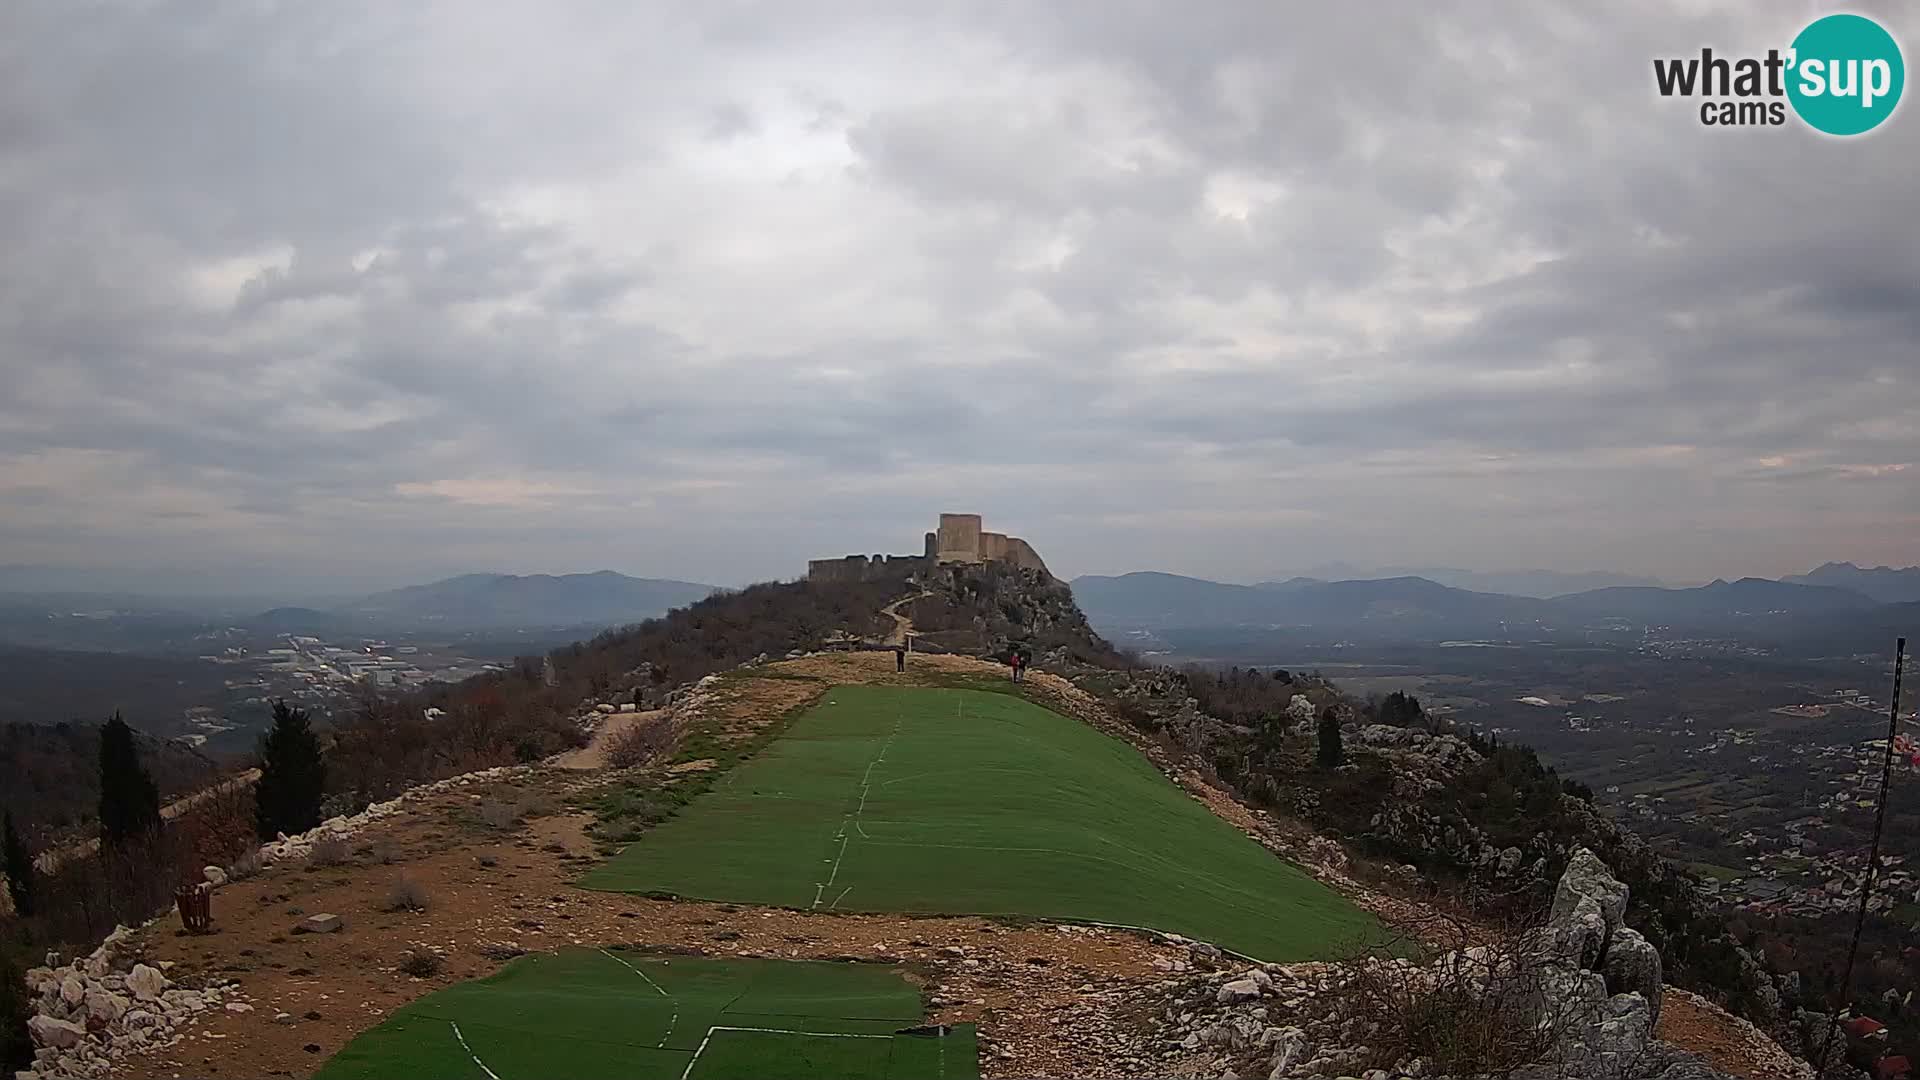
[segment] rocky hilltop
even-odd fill
[[[1732,941],[1680,874],[1525,751],[1431,721],[1412,703],[1358,703],[1312,673],[1179,671],[1143,665],[1097,637],[1061,583],[1018,566],[946,566],[899,581],[766,587],[568,650],[482,685],[494,693],[524,685],[565,709],[561,720],[591,732],[590,752],[467,773],[411,788],[255,852],[243,874],[209,868],[217,934],[177,937],[170,917],[116,934],[97,952],[30,971],[37,1076],[220,1074],[222,1061],[302,1075],[393,1007],[453,981],[485,975],[519,952],[624,940],[719,954],[920,964],[937,1023],[978,1023],[984,1075],[1429,1078],[1451,1076],[1789,1080],[1806,1068],[1716,1002],[1789,1032],[1796,995]],[[1104,927],[1011,925],[975,918],[860,916],[577,893],[579,872],[685,805],[734,747],[753,747],[827,687],[863,681],[937,685],[998,676],[1000,657],[1018,647],[1039,666],[1020,692],[1134,745],[1169,778],[1226,821],[1380,917],[1399,937],[1335,961],[1268,966],[1174,935]],[[944,650],[896,674],[892,653],[846,650],[904,615],[917,638]],[[654,754],[627,760],[612,744],[635,729],[668,733]],[[1315,744],[1331,726],[1345,744],[1332,764]]]

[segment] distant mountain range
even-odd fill
[[[1416,576],[1334,581],[1303,577],[1254,585],[1230,584],[1146,571],[1118,576],[1084,576],[1071,582],[1076,599],[1098,629],[1118,635],[1137,630],[1233,627],[1313,631],[1374,640],[1496,639],[1521,641],[1580,634],[1593,630],[1654,628],[1778,641],[1846,631],[1848,639],[1876,640],[1912,618],[1920,606],[1890,606],[1869,595],[1832,585],[1749,578],[1689,588],[1611,586],[1544,598],[1461,589]]]
[[[1363,569],[1352,564],[1336,562],[1307,570],[1306,577],[1322,580],[1380,579],[1418,577],[1457,589],[1543,599],[1578,592],[1610,587],[1671,587],[1674,583],[1654,578],[1600,571],[1570,572],[1544,570],[1476,571],[1444,567],[1397,566]]]
[[[378,593],[323,615],[389,622],[434,623],[463,628],[610,625],[641,621],[702,599],[716,591],[715,586],[671,580],[636,578],[609,571],[555,575],[469,574]],[[292,613],[283,610],[266,614],[291,623]]]
[[[1847,589],[1883,603],[1907,603],[1920,602],[1920,566],[1895,569],[1884,566],[1863,569],[1850,562],[1829,562],[1807,574],[1784,577],[1780,581],[1797,584],[1827,586]]]

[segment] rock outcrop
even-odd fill
[[[1653,1034],[1663,995],[1660,955],[1644,937],[1623,923],[1628,891],[1590,851],[1580,848],[1557,884],[1550,920],[1514,941],[1461,949],[1423,965],[1400,959],[1377,959],[1348,964],[1309,963],[1207,971],[1171,985],[1161,1010],[1160,1055],[1171,1071],[1217,1076],[1415,1078],[1434,1080],[1466,1073],[1467,1064],[1412,1056],[1394,1061],[1411,1032],[1401,1027],[1422,1002],[1444,1003],[1463,1023],[1508,1024],[1511,1059],[1496,1070],[1519,1080],[1728,1080],[1705,1062],[1657,1040]],[[1195,970],[1217,966],[1196,952]]]

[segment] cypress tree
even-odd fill
[[[99,817],[103,844],[110,845],[158,830],[161,821],[157,786],[141,764],[133,732],[117,711],[101,729]]]
[[[1344,762],[1344,756],[1338,711],[1330,705],[1321,716],[1318,727],[1318,762],[1322,767],[1331,768],[1336,767]]]
[[[0,841],[0,856],[3,860],[7,887],[12,900],[15,913],[21,917],[31,916],[34,912],[34,869],[32,859],[18,833],[11,813],[7,811],[4,815],[4,829]]]
[[[290,708],[283,699],[273,705],[273,727],[260,743],[261,775],[256,785],[256,827],[260,839],[271,840],[279,833],[298,834],[319,825],[326,769],[319,741],[305,709]]]

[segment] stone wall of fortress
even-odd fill
[[[981,514],[943,514],[939,516],[938,529],[924,534],[922,556],[858,555],[809,561],[808,579],[818,581],[861,581],[947,563],[1001,562],[1049,574],[1045,564],[1033,547],[1020,538],[983,530]]]

